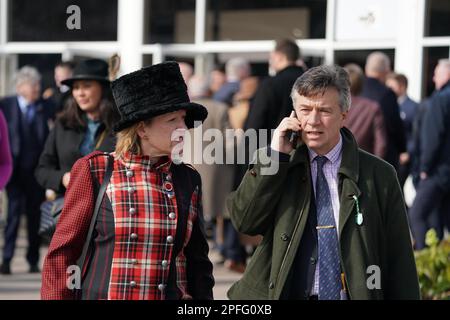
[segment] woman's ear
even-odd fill
[[[138,125],[137,129],[136,131],[140,139],[148,139],[146,127],[144,122],[142,120]]]

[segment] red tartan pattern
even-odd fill
[[[173,244],[176,236],[178,213],[174,187],[172,183],[170,168],[172,162],[166,158],[155,164],[151,164],[149,158],[127,155],[123,158],[119,158],[115,157],[114,168],[110,183],[106,192],[113,208],[115,237],[114,250],[108,289],[108,299],[133,300],[154,300],[165,299],[164,287],[167,282],[172,255]],[[43,273],[42,299],[71,299],[71,291],[64,288],[67,275],[62,271],[76,259],[83,244],[80,240],[85,236],[90,222],[89,218],[92,214],[93,206],[81,205],[84,201],[78,201],[90,196],[90,203],[93,203],[93,183],[86,171],[86,162],[81,161],[73,168],[70,190],[66,196],[70,202],[78,202],[77,206],[81,211],[82,224],[74,218],[75,212],[68,206],[64,208],[59,227],[51,244]],[[187,296],[186,259],[182,248],[175,259],[177,286],[183,296]],[[185,237],[183,241],[183,249],[189,242],[194,222],[198,218],[199,198],[198,186],[191,199]],[[89,170],[95,174],[98,180],[104,174],[107,156],[89,156]],[[73,239],[66,239],[60,231],[69,229]],[[72,250],[74,243],[76,249]]]

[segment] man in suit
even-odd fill
[[[392,165],[398,171],[399,163],[399,158],[400,154],[406,152],[406,140],[396,96],[394,92],[385,86],[386,77],[391,71],[389,56],[381,52],[373,52],[367,57],[365,69],[366,78],[361,95],[362,96],[375,101],[379,104],[383,112],[387,134],[387,148],[386,155],[384,159]]]
[[[342,67],[322,66],[310,69],[297,80],[292,91],[294,106],[297,116],[292,112],[290,118],[284,118],[274,133],[270,147],[260,150],[237,191],[231,195],[228,203],[233,222],[239,231],[252,235],[263,234],[263,240],[255,252],[242,279],[233,285],[227,295],[232,299],[304,299],[308,300],[383,299],[420,299],[417,274],[402,193],[393,167],[380,159],[359,149],[351,132],[342,126],[350,104],[350,85],[348,75]],[[298,132],[302,140],[295,147],[288,138],[291,131]],[[267,169],[279,168],[276,172]]]
[[[253,101],[245,125],[245,129],[253,129],[257,130],[262,129],[275,129],[281,120],[289,115],[292,109],[292,101],[290,95],[291,88],[298,77],[302,75],[303,69],[295,64],[300,57],[300,52],[299,48],[295,42],[287,39],[277,41],[274,51],[271,52],[269,62],[270,68],[276,73],[275,76],[265,79],[258,88]]]
[[[414,123],[418,108],[418,104],[407,95],[408,81],[405,75],[394,73],[388,75],[386,82],[386,86],[393,90],[397,97],[400,111],[400,116],[403,122],[407,145],[407,151],[400,154],[399,163],[400,163],[399,174],[400,185],[403,186],[410,172],[410,156],[413,151],[414,144],[413,137],[413,123]]]
[[[26,257],[30,267],[29,272],[38,272],[40,239],[38,233],[40,218],[40,205],[44,198],[44,191],[34,178],[34,171],[49,131],[48,122],[52,118],[54,109],[52,104],[40,99],[40,75],[36,69],[27,65],[18,71],[16,78],[16,96],[7,97],[0,101],[0,108],[3,112],[7,121],[13,162],[13,174],[6,188],[9,201],[7,223],[5,230],[5,244],[3,250],[3,262],[0,268],[0,274],[11,274],[10,264],[14,254],[21,213],[25,212],[27,217],[28,251]]]
[[[415,248],[420,250],[426,246],[425,239],[426,232],[431,228],[435,228],[440,238],[443,236],[443,230],[445,225],[450,232],[450,204],[449,200],[450,194],[450,59],[441,59],[435,69],[433,80],[436,88],[435,92],[428,101],[428,107],[424,113],[422,124],[420,131],[420,160],[419,164],[420,176],[415,200],[410,211],[411,225],[415,241]]]
[[[55,106],[55,114],[62,112],[64,110],[65,104],[68,99],[71,95],[70,87],[62,84],[62,81],[72,77],[74,67],[74,63],[67,61],[65,62],[61,62],[56,65],[54,71],[54,75],[55,87],[47,88],[43,93],[44,99],[50,99],[54,102]]]

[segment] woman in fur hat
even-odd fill
[[[65,205],[44,264],[41,294],[43,299],[74,299],[81,293],[81,299],[158,300],[211,299],[214,281],[202,224],[201,183],[199,174],[187,165],[173,163],[171,153],[182,141],[183,131],[194,126],[194,121],[203,121],[207,115],[205,107],[190,102],[184,82],[177,63],[169,62],[145,68],[122,77],[112,83],[113,94],[122,119],[116,124],[117,140],[116,150],[113,154],[94,153],[77,161],[72,169],[70,182],[65,199]],[[81,290],[68,289],[68,268],[76,264],[82,253],[85,241],[91,244],[81,272]],[[91,238],[88,231],[94,211],[94,205],[99,187],[102,183],[108,163],[112,163],[112,172],[107,189],[96,218],[94,231]]]

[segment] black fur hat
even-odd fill
[[[186,110],[186,124],[188,128],[194,128],[194,121],[199,121],[203,122],[206,118],[208,113],[204,106],[190,102],[187,91],[187,87],[182,77],[178,63],[174,62],[167,62],[147,67],[140,70],[123,76],[111,83],[112,92],[119,112],[122,118],[115,126],[113,131],[118,132],[129,127],[134,124],[141,121],[147,120],[155,116],[176,111],[181,109]]]

